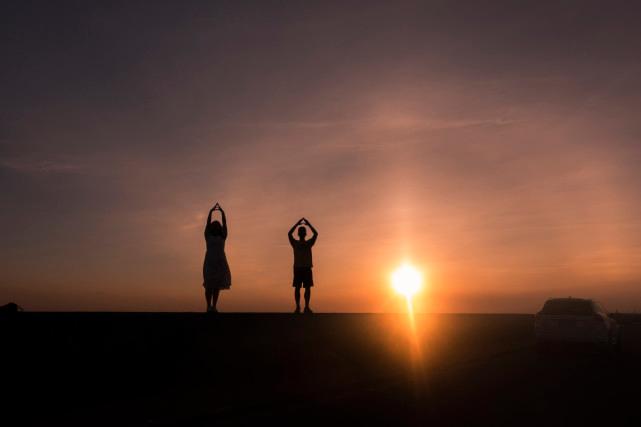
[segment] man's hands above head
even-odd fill
[[[314,235],[314,239],[318,234],[317,230],[314,227],[306,218],[301,218],[305,221],[305,225],[309,227]]]

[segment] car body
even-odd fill
[[[609,316],[601,304],[591,299],[575,298],[554,298],[546,301],[543,307],[535,316],[535,336],[538,344],[557,343],[579,343],[609,346],[614,346],[618,344],[619,334],[619,326],[616,321]]]

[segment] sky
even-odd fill
[[[529,2],[301,2],[269,1],[48,2],[8,1],[0,6],[0,255],[0,305],[13,300],[28,310],[198,311],[205,307],[202,284],[205,217],[216,201],[228,212],[229,232],[226,249],[233,276],[232,290],[222,292],[219,308],[223,311],[292,311],[292,254],[286,231],[305,215],[320,233],[314,252],[313,309],[328,312],[384,312],[401,310],[405,302],[390,290],[390,273],[405,260],[423,270],[425,284],[415,303],[420,312],[537,312],[547,297],[572,296],[600,299],[611,311],[641,311],[641,22],[641,7],[630,2],[595,1]]]

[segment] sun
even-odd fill
[[[393,289],[398,293],[403,295],[410,301],[413,295],[420,291],[422,282],[422,275],[420,271],[412,266],[408,263],[405,263],[393,272],[391,277]]]

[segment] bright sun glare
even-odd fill
[[[392,273],[392,285],[395,291],[409,299],[420,290],[422,281],[422,276],[420,271],[406,263],[401,266]]]

